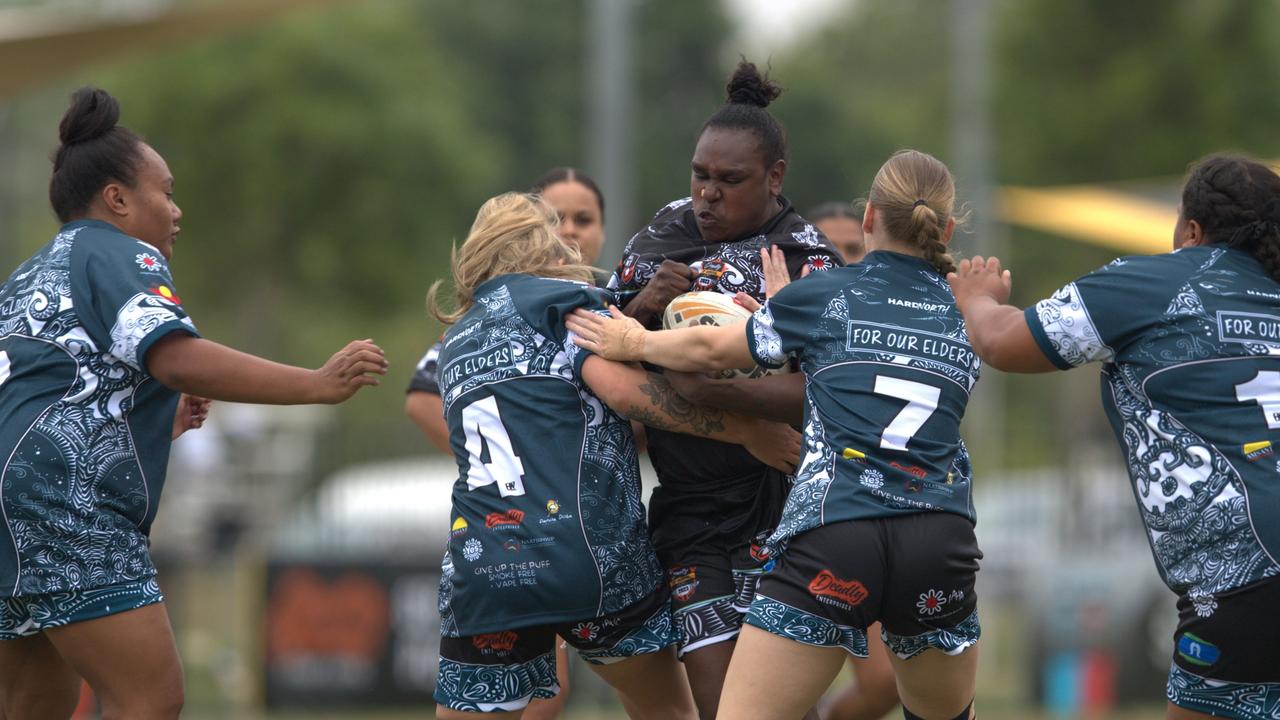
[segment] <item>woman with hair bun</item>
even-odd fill
[[[177,718],[184,699],[182,667],[148,548],[172,439],[203,422],[210,398],[239,402],[282,404],[342,402],[386,372],[382,350],[368,339],[351,342],[316,371],[277,364],[201,338],[181,302],[169,268],[182,214],[174,199],[174,181],[163,158],[133,132],[118,125],[119,103],[103,90],[81,88],[60,123],[61,144],[54,157],[49,200],[62,226],[53,239],[17,268],[0,289],[0,508],[5,528],[0,534],[0,718],[69,717],[77,704],[81,677],[88,682],[102,705],[104,717],[148,720]]]
[[[1214,717],[1280,719],[1280,572],[1280,468],[1275,453],[1280,433],[1280,175],[1254,159],[1232,155],[1212,155],[1192,166],[1183,189],[1170,254],[1121,258],[1070,283],[1051,297],[1023,310],[1007,304],[1012,280],[997,258],[974,258],[949,277],[979,355],[994,368],[1014,372],[1046,372],[1100,361],[1103,407],[1124,453],[1140,512],[1161,577],[1178,596],[1179,619],[1166,692],[1170,720]]]
[[[894,154],[878,171],[867,199],[863,226],[869,253],[856,265],[814,275],[778,290],[744,326],[698,327],[650,333],[615,310],[613,319],[576,314],[568,322],[583,347],[612,359],[645,361],[684,371],[739,367],[751,362],[775,368],[797,358],[806,381],[804,423],[805,453],[776,531],[767,540],[761,554],[768,560],[746,617],[720,698],[721,713],[735,720],[768,720],[801,717],[837,676],[847,654],[867,657],[866,628],[878,620],[893,663],[906,718],[953,719],[972,718],[979,630],[974,583],[981,554],[975,539],[969,461],[958,428],[980,368],[944,275],[955,268],[947,247],[955,227],[955,187],[947,167],[930,155],[910,150]]]
[[[781,195],[787,167],[787,140],[782,126],[766,109],[783,91],[745,59],[737,65],[726,87],[727,100],[700,128],[691,163],[690,196],[666,205],[628,243],[610,284],[624,312],[648,327],[659,327],[664,309],[676,296],[692,290],[749,295],[762,302],[766,292],[761,254],[774,246],[793,278],[805,270],[844,265],[838,250]],[[764,466],[738,447],[652,429],[647,431],[648,451],[660,484],[649,501],[652,536],[667,575],[682,635],[680,650],[703,720],[714,718],[726,669],[762,564],[758,545],[776,524],[789,483],[787,475]],[[672,385],[693,402],[799,423],[804,385],[797,374],[746,380],[706,381],[696,376],[668,373]]]

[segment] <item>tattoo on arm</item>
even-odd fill
[[[717,409],[692,404],[677,393],[661,375],[648,372],[648,382],[638,386],[649,402],[627,408],[628,417],[639,421],[648,426],[671,431],[689,433],[708,437],[726,431],[725,412]]]

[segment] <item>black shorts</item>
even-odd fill
[[[660,585],[644,599],[618,613],[590,619],[559,624],[520,628],[470,636],[441,638],[439,670],[435,698],[439,705],[456,710],[478,712],[508,712],[525,708],[533,697],[554,697],[559,691],[555,660],[555,639],[558,634],[577,650],[584,660],[593,664],[608,664],[636,656],[657,652],[677,642],[666,588]]]
[[[1183,595],[1178,599],[1179,624],[1174,636],[1174,653],[1167,692],[1170,701],[1183,708],[1222,717],[1255,718],[1280,718],[1280,606],[1280,578],[1272,578],[1244,587],[1214,595]]]
[[[762,579],[745,622],[778,635],[812,645],[842,647],[858,657],[867,657],[866,628],[876,621],[882,622],[882,636],[890,650],[906,660],[931,647],[956,655],[975,643],[980,635],[974,586],[981,555],[970,520],[952,513],[922,513],[895,517],[846,521],[823,526],[791,538],[775,565]]]
[[[718,643],[734,640],[740,632],[743,616],[752,601],[766,558],[760,554],[760,546],[772,532],[779,518],[787,489],[786,478],[779,473],[762,481],[755,490],[738,499],[733,493],[702,495],[672,488],[658,488],[650,502],[651,533],[658,557],[666,572],[676,625],[680,635],[679,655]]]

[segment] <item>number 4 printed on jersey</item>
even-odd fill
[[[461,412],[466,441],[465,445],[468,455],[467,483],[470,490],[496,483],[501,497],[525,495],[523,482],[524,468],[521,460],[515,452],[510,436],[501,418],[496,397],[489,396],[466,405]]]

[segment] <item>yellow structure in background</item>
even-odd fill
[[[1000,219],[1006,223],[1062,236],[1119,251],[1125,254],[1157,254],[1171,251],[1177,206],[1091,185],[1037,188],[1021,187],[1002,187],[998,193]]]

